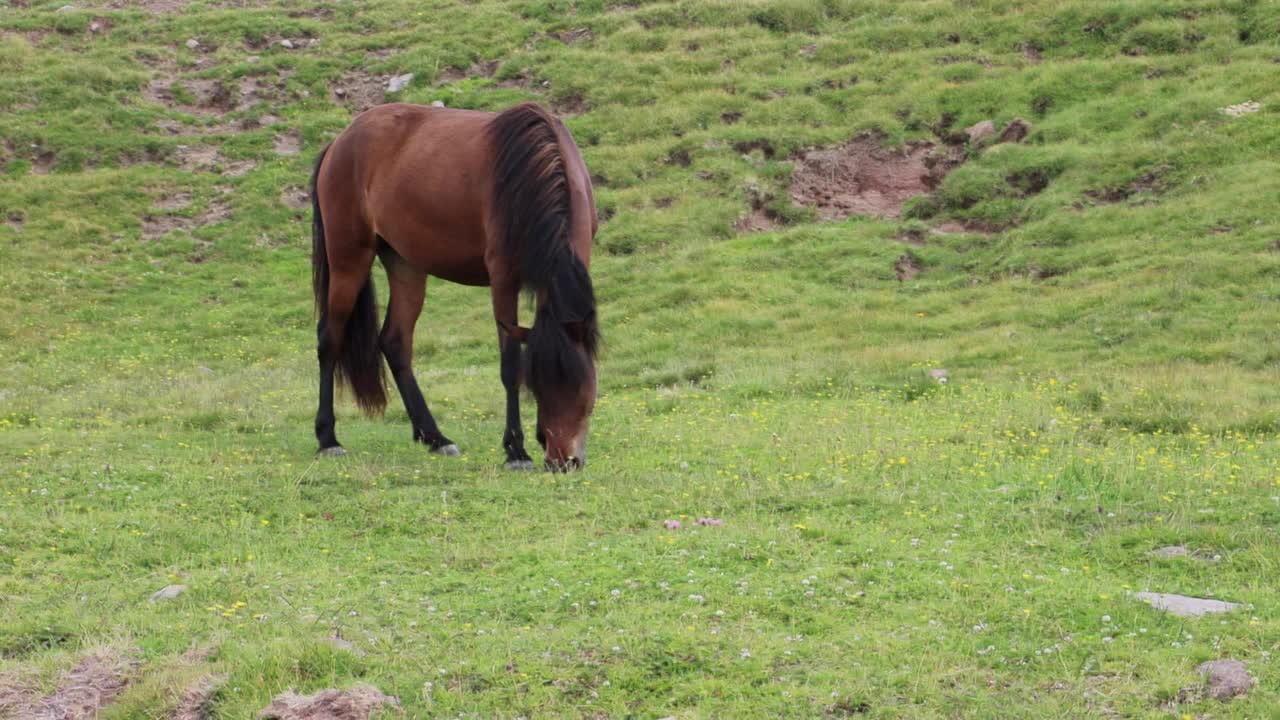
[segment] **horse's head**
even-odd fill
[[[596,402],[597,384],[595,357],[597,338],[594,313],[585,320],[559,322],[541,313],[539,320],[529,333],[526,375],[526,381],[537,402],[536,439],[545,450],[544,463],[549,470],[560,472],[580,469],[586,465],[588,424]]]

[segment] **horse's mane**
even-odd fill
[[[487,132],[495,150],[493,204],[500,252],[517,259],[522,289],[537,295],[541,301],[527,343],[525,382],[535,397],[542,398],[544,392],[555,387],[575,387],[587,379],[598,348],[595,296],[588,271],[569,244],[569,231],[572,224],[572,207],[565,159],[556,132],[556,120],[535,103],[524,103],[500,114],[491,121]],[[574,348],[575,341],[581,342],[587,354],[586,362]]]

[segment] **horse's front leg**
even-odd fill
[[[501,379],[506,393],[506,425],[503,438],[503,448],[506,454],[505,468],[513,470],[531,470],[535,467],[533,461],[524,448],[524,436],[521,425],[520,408],[520,369],[524,334],[517,323],[518,288],[499,282],[493,284],[492,290],[495,319],[497,324],[499,346]]]

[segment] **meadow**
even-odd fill
[[[841,0],[294,2],[10,2],[0,17],[0,717],[38,717],[100,658],[101,718],[251,718],[281,692],[374,685],[400,702],[373,717],[1267,718],[1280,715],[1278,548],[1280,509],[1280,122],[1280,5],[1252,0]],[[437,457],[414,445],[402,406],[368,420],[343,396],[337,422],[347,457],[314,457],[315,359],[306,183],[315,154],[364,107],[389,100],[497,110],[530,98],[561,112],[591,168],[602,222],[592,266],[605,342],[588,469],[571,475],[502,471],[503,396],[487,290],[431,281],[416,339],[416,368],[429,404],[462,457]],[[964,160],[896,217],[825,218],[790,189],[807,153],[856,138],[891,149],[956,146]],[[1245,661],[1258,686],[1228,703],[1208,697],[1195,667],[1224,657]],[[1134,598],[1147,590],[1243,603],[1223,615],[1176,618]],[[1030,129],[1021,142],[968,141],[964,130],[988,119],[1002,129],[1020,118]],[[149,600],[167,585],[186,586],[175,599]]]

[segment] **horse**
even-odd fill
[[[411,421],[414,440],[443,455],[459,455],[459,447],[441,432],[425,401],[412,368],[413,339],[429,276],[465,285],[489,287],[497,332],[500,378],[506,392],[506,424],[502,441],[507,469],[532,469],[535,465],[525,449],[520,414],[520,387],[529,390],[537,405],[536,435],[548,470],[565,471],[585,467],[587,430],[596,399],[598,330],[595,295],[589,272],[591,246],[599,225],[589,173],[571,134],[561,121],[536,103],[524,103],[498,113],[396,103],[377,106],[359,115],[317,157],[310,183],[313,211],[313,289],[318,317],[319,405],[314,425],[321,455],[342,455],[345,451],[335,435],[334,382],[349,385],[361,410],[376,417],[387,405],[384,359]],[[385,319],[379,331],[372,268],[375,257],[382,262],[390,288]],[[535,308],[531,327],[517,323],[520,294],[532,296]]]

